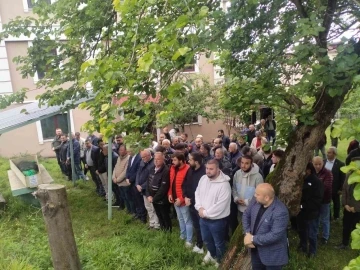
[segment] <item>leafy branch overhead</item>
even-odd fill
[[[188,76],[180,75],[177,79],[178,84],[173,83],[171,87],[169,87],[170,92],[168,93],[169,101],[164,102],[166,110],[159,109],[160,113],[158,115],[158,124],[161,126],[165,126],[170,124],[174,124],[184,128],[184,124],[190,124],[194,122],[198,122],[198,117],[199,115],[208,120],[215,120],[221,117],[220,107],[217,101],[218,99],[218,86],[212,86],[204,76]],[[180,88],[185,87],[185,90]]]
[[[23,77],[33,76],[36,71],[42,71],[44,77],[38,82],[37,87],[46,89],[45,93],[37,96],[41,104],[57,105],[64,104],[66,100],[76,100],[91,94],[95,96],[94,100],[81,106],[89,110],[94,120],[86,124],[87,129],[102,131],[107,136],[122,131],[133,131],[135,142],[141,138],[141,128],[143,124],[153,120],[153,114],[145,113],[143,117],[135,117],[138,111],[151,111],[151,105],[146,103],[147,97],[159,97],[159,103],[165,105],[163,111],[171,111],[166,107],[175,101],[189,89],[185,81],[174,81],[174,77],[187,65],[193,62],[194,57],[204,54],[210,55],[209,48],[216,48],[220,43],[224,31],[213,24],[224,16],[219,1],[131,0],[122,1],[118,0],[111,1],[94,0],[80,5],[78,0],[62,0],[49,5],[41,1],[32,9],[37,17],[17,18],[4,26],[0,37],[25,35],[34,37],[33,47],[28,49],[28,56],[19,56],[14,60],[21,66],[20,70]],[[121,104],[122,110],[128,112],[122,121],[117,120],[119,108],[113,100],[127,99]],[[178,84],[181,95],[170,96],[170,91]],[[1,97],[2,108],[14,100]],[[20,101],[25,97],[21,96],[15,100]],[[108,105],[104,111],[104,104]]]
[[[309,1],[305,4],[299,0],[288,1],[276,0],[259,3],[255,1],[240,1],[232,2],[233,6],[227,15],[233,26],[228,43],[228,49],[224,51],[219,61],[225,69],[224,73],[228,78],[228,82],[222,92],[222,104],[229,109],[239,112],[257,104],[267,105],[271,107],[278,106],[293,114],[301,115],[308,114],[313,116],[319,104],[318,100],[326,94],[335,100],[341,99],[352,87],[353,79],[360,69],[359,45],[355,40],[343,38],[340,44],[338,40],[348,29],[355,29],[359,19],[359,7],[352,1]],[[310,117],[301,119],[303,123],[314,124],[318,122],[319,118]]]

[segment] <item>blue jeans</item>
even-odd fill
[[[227,223],[227,217],[221,219],[213,220],[202,218],[200,218],[200,228],[203,240],[206,246],[212,257],[217,259],[218,262],[220,262],[226,250],[225,243],[226,230],[225,230]]]
[[[178,219],[180,228],[180,236],[182,239],[186,239],[186,241],[191,243],[192,242],[193,232],[193,226],[191,217],[190,212],[190,210],[188,206],[180,206],[180,207],[175,205],[175,209],[177,214]]]
[[[330,235],[330,203],[326,204],[322,204],[320,210],[320,215],[317,222],[319,227],[321,223],[322,229],[322,238],[328,240]]]
[[[75,174],[76,174],[77,179],[81,179],[85,180],[85,176],[81,168],[81,164],[79,163],[74,163]]]
[[[126,208],[128,212],[132,214],[136,214],[135,206],[133,201],[132,199],[132,195],[131,186],[120,186],[119,188],[120,196],[123,200]]]

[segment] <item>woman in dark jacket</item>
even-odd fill
[[[169,175],[169,169],[165,162],[165,155],[161,152],[156,152],[154,156],[154,162],[155,168],[150,171],[149,174],[146,192],[146,196],[149,202],[153,204],[156,214],[159,220],[161,230],[170,231],[171,233],[172,227],[170,215],[170,206],[167,195],[169,188],[170,184]]]
[[[323,183],[317,178],[315,169],[312,163],[308,163],[306,170],[306,174],[303,185],[301,201],[300,209],[301,209],[297,217],[297,222],[298,230],[300,241],[299,248],[310,256],[315,256],[316,253],[317,243],[318,223],[317,220],[320,214],[320,208],[323,200],[324,190]],[[309,248],[307,247],[309,242]]]

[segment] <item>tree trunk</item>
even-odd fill
[[[248,250],[244,247],[243,242],[244,236],[242,226],[242,224],[239,224],[232,237],[230,242],[226,253],[220,267],[221,270],[227,270],[231,269],[236,270],[251,270],[251,259]]]
[[[38,190],[34,194],[40,201],[45,222],[48,234],[54,269],[57,270],[77,270],[81,269],[80,262],[76,245],[73,232],[70,214],[67,203],[67,198],[65,186],[56,184],[43,184],[38,186]]]
[[[315,147],[319,142],[343,101],[345,96],[351,88],[351,84],[343,87],[343,92],[342,96],[330,97],[325,90],[321,97],[318,98],[313,107],[314,114],[314,118],[317,122],[317,125],[311,126],[300,125],[292,134],[288,145],[286,149],[284,158],[281,160],[274,172],[266,180],[272,184],[279,198],[288,208],[291,216],[296,216],[300,209],[300,204],[303,180],[305,175],[305,170],[308,162],[311,161]],[[233,236],[227,252],[220,269],[251,269],[249,256],[246,257],[243,247],[242,230],[239,225]]]
[[[292,133],[288,146],[285,152],[285,156],[280,162],[272,176],[271,174],[269,181],[274,187],[279,198],[288,208],[291,216],[296,216],[300,209],[300,203],[303,179],[304,179],[306,166],[313,156],[313,152],[331,122],[344,99],[344,97],[352,86],[347,84],[343,89],[343,95],[335,97],[330,97],[325,90],[313,106],[314,118],[317,122],[317,125],[311,126],[300,125],[297,130]]]

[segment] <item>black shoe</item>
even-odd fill
[[[328,242],[329,241],[324,238],[321,239],[321,244],[324,245],[326,245]]]
[[[112,206],[117,207],[121,206],[120,205],[120,203],[116,201],[112,204]]]
[[[132,218],[135,220],[135,219],[139,219],[138,215],[137,214],[133,214]]]
[[[123,205],[119,205],[119,210],[124,210],[125,208],[125,206]]]
[[[346,250],[350,247],[349,246],[341,244],[337,246],[334,247],[337,249]]]

